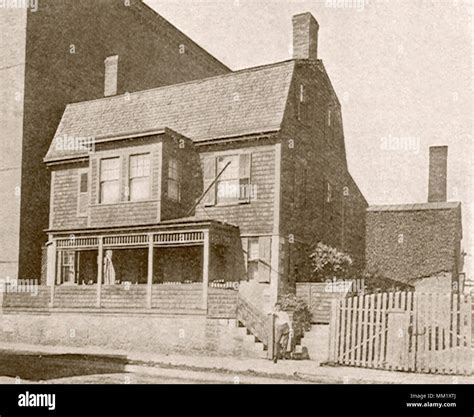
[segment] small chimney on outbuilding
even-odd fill
[[[430,147],[429,160],[429,173],[428,196],[428,202],[447,202],[447,162],[448,146],[434,146]]]

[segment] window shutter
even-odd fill
[[[210,184],[214,181],[216,174],[216,159],[217,158],[213,157],[203,159],[203,177],[204,187],[203,192],[206,191]],[[215,205],[216,201],[216,189],[215,184],[207,192],[203,199],[204,206],[210,206]]]
[[[251,173],[251,156],[250,152],[245,154],[241,154],[239,158],[239,202],[244,203],[250,202],[251,194],[251,185],[250,181]]]
[[[78,206],[78,216],[86,216],[88,207],[88,173],[79,173],[79,183]]]
[[[270,281],[271,265],[270,267],[271,257],[271,237],[259,237],[259,254],[258,277],[258,281],[264,283],[269,283]]]
[[[243,253],[244,259],[245,270],[247,273],[248,267],[248,238],[242,238],[241,241]]]

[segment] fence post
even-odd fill
[[[337,355],[337,344],[338,336],[337,332],[338,312],[338,307],[339,301],[336,297],[331,300],[331,312],[329,334],[329,362],[336,363]]]

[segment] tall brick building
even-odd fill
[[[44,231],[48,226],[49,196],[49,174],[42,161],[67,104],[102,97],[106,94],[120,94],[228,73],[229,69],[168,22],[140,1],[41,0],[36,10],[2,8],[0,12],[1,27],[0,52],[2,59],[0,70],[0,189],[0,277],[38,278],[40,274],[41,247],[44,243]],[[118,68],[115,91],[104,89],[105,65],[113,72]]]

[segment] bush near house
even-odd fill
[[[313,252],[309,255],[311,266],[310,282],[323,282],[329,279],[338,278],[348,278],[353,262],[349,255],[332,247],[319,242],[316,246]]]

